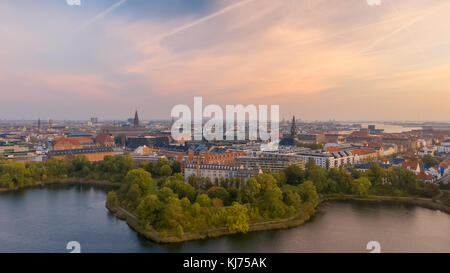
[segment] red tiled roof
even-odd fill
[[[372,148],[358,148],[360,149],[355,149],[351,151],[353,155],[360,155],[358,156],[364,155],[376,153],[376,151]]]

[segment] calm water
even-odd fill
[[[260,232],[196,241],[173,245],[159,245],[138,237],[123,221],[118,220],[107,211],[104,206],[107,189],[88,186],[63,186],[59,185],[43,189],[34,189],[0,194],[0,252],[69,252],[65,248],[68,241],[79,241],[83,252],[368,252],[365,248],[367,242],[374,240],[379,241],[383,252],[450,252],[450,216],[441,212],[415,207],[346,203],[331,203],[323,206],[313,220],[303,226],[287,230]]]

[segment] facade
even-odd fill
[[[424,157],[422,156],[429,155],[434,156],[435,150],[436,152],[436,147],[431,145],[427,146],[425,146],[419,149],[421,150],[418,151],[418,155]]]
[[[102,146],[109,147],[115,146],[115,142],[114,137],[109,135],[110,134],[103,133],[101,133],[97,135],[95,139],[95,143]]]
[[[358,163],[364,161],[370,161],[377,158],[379,154],[375,149],[371,148],[358,148],[360,149],[355,149],[351,150],[351,152],[354,156],[355,157],[354,162]]]
[[[60,137],[53,139],[53,150],[57,151],[62,150],[80,149],[83,148],[83,147],[79,140],[75,138]]]
[[[309,162],[309,160],[314,160],[315,164],[322,167],[326,169],[337,168],[347,165],[353,165],[355,162],[355,158],[353,154],[349,151],[327,152],[313,152],[303,152],[296,154],[303,158],[305,162]]]
[[[61,150],[54,150],[49,152],[48,154],[48,158],[67,159],[73,159],[77,157],[75,156],[82,155],[83,155],[87,157],[87,158],[90,162],[99,161],[103,160],[105,156],[109,156],[107,155],[113,156],[115,155],[114,151],[112,147],[103,147],[99,148],[93,147],[95,148],[83,148],[79,149]]]
[[[262,170],[264,172],[279,172],[285,168],[291,165],[296,165],[303,169],[305,168],[305,161],[302,157],[295,155],[291,154],[269,153],[256,153],[252,155],[241,156],[236,158],[236,165],[258,170]]]
[[[441,145],[437,146],[437,152],[440,153],[450,154],[450,139],[447,139],[447,140],[441,143]]]
[[[186,164],[184,168],[184,176],[186,181],[192,176],[202,177],[205,178],[209,178],[213,183],[217,179],[222,179],[241,178],[246,181],[257,173],[257,170],[243,167],[230,166],[218,165],[211,165],[207,164],[203,165],[195,164]]]

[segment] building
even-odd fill
[[[375,149],[371,148],[357,148],[359,149],[355,149],[351,150],[351,152],[354,156],[355,157],[354,162],[357,163],[364,161],[369,161],[373,160],[377,158],[379,154]]]
[[[258,170],[242,167],[218,165],[201,164],[186,164],[184,168],[184,176],[186,181],[192,176],[202,177],[205,178],[209,178],[213,183],[217,179],[225,179],[240,178],[246,181],[257,173],[258,173]]]
[[[135,112],[134,122],[133,120],[134,123],[134,127],[137,128],[139,127],[139,119],[137,109]]]
[[[388,169],[392,166],[389,164],[381,164],[374,162],[367,162],[365,163],[358,163],[353,166],[357,171],[364,171],[362,172],[368,171],[371,166],[375,164],[378,164],[381,168],[386,169]]]
[[[108,134],[104,133],[99,133],[95,138],[95,143],[101,146],[110,147],[116,146],[115,145],[115,141],[114,137]]]
[[[434,156],[435,151],[437,150],[436,146],[430,145],[426,145],[428,146],[424,146],[418,150],[418,155],[422,157],[426,155],[429,155]]]
[[[53,150],[62,150],[79,149],[83,148],[83,147],[79,141],[75,139],[70,139],[66,137],[58,137],[53,140]]]
[[[316,151],[310,151],[306,152],[297,153],[297,155],[303,158],[305,162],[310,162],[308,161],[313,160],[315,164],[322,167],[326,169],[337,168],[347,165],[353,165],[355,162],[355,158],[353,154],[349,151],[326,152]]]
[[[113,156],[115,155],[114,151],[112,147],[95,147],[91,148],[72,149],[66,150],[54,150],[49,152],[47,156],[49,157],[47,158],[68,159],[75,159],[77,156],[82,155],[86,156],[87,158],[90,162],[99,161],[103,160],[105,156]]]
[[[442,145],[437,146],[437,152],[439,153],[450,154],[450,139],[448,139],[444,141],[440,144]]]
[[[143,137],[127,137],[126,140],[126,148],[129,149],[133,149],[133,150],[141,146],[147,146],[154,147],[154,146],[158,147],[162,146],[169,145],[169,137],[165,136],[147,136]]]
[[[290,132],[291,132],[291,137],[295,140],[299,139],[298,138],[298,131],[296,123],[295,116],[293,116],[292,120],[292,124]]]
[[[237,157],[235,161],[237,166],[243,166],[246,168],[260,170],[264,172],[279,172],[284,169],[292,165],[296,165],[303,169],[305,168],[305,160],[300,156],[295,155],[291,154],[269,153],[262,152],[258,152],[249,155]]]

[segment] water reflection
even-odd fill
[[[410,206],[390,204],[347,202],[336,202],[324,204],[310,221],[302,226],[290,229],[248,233],[175,244],[157,244],[139,236],[124,223],[108,212],[104,206],[106,193],[113,188],[104,186],[78,185],[52,185],[46,188],[36,188],[0,194],[0,252],[66,252],[65,245],[68,241],[77,240],[82,244],[83,252],[268,252],[366,252],[366,243],[373,240],[381,242],[383,252],[450,252],[450,235],[447,230],[450,225],[450,215],[441,212]]]

